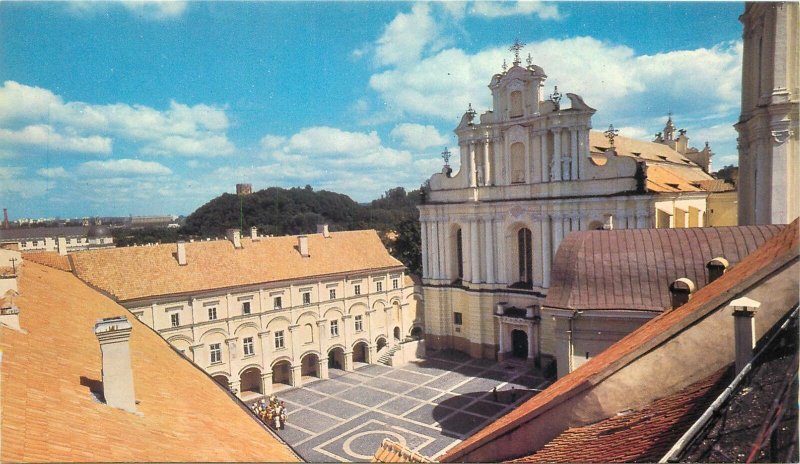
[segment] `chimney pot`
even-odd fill
[[[187,265],[187,261],[185,243],[184,241],[177,241],[177,247],[176,254],[178,263],[181,267]]]
[[[693,282],[686,277],[677,279],[668,287],[671,295],[671,301],[672,309],[675,309],[688,302],[692,294],[696,288]]]
[[[58,237],[57,238],[57,246],[58,254],[62,256],[66,256],[67,254],[67,242],[65,237],[60,236]]]
[[[304,235],[300,235],[302,236],[298,236],[298,248],[300,253],[302,257],[310,257],[309,250],[308,237]]]
[[[102,356],[102,375],[103,395],[107,405],[131,412],[136,412],[136,407],[129,341],[132,327],[129,321],[123,316],[98,319],[94,327],[94,332],[99,342]]]
[[[257,227],[253,226],[250,230],[250,236],[251,240],[255,241],[259,240],[258,231]]]
[[[241,234],[240,230],[236,229],[228,229],[226,235],[228,240],[230,240],[236,250],[242,248],[241,241]]]
[[[734,323],[734,332],[735,368],[737,374],[753,359],[753,350],[756,340],[754,322],[754,316],[757,310],[760,306],[760,302],[751,299],[746,297],[742,297],[732,301],[729,305],[733,309]]]
[[[329,224],[318,224],[317,227],[317,233],[321,233],[322,234],[324,238],[330,238],[329,228]]]
[[[722,276],[725,273],[729,266],[729,262],[725,258],[721,257],[716,257],[707,263],[706,267],[707,267],[709,276],[708,281],[710,283]]]
[[[614,228],[613,219],[613,215],[609,214],[605,216],[605,221],[603,227],[604,230],[613,230]]]

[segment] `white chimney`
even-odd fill
[[[252,241],[255,241],[259,240],[257,227],[253,226],[250,230],[250,237]]]
[[[177,247],[176,254],[178,263],[181,267],[187,265],[187,261],[185,243],[184,241],[177,241]]]
[[[733,308],[734,324],[734,334],[736,374],[737,374],[753,359],[753,349],[756,342],[754,322],[754,316],[756,311],[760,306],[760,302],[751,299],[746,297],[742,297],[730,302],[729,306]]]
[[[235,249],[239,249],[242,248],[241,241],[241,232],[237,229],[228,229],[226,235],[228,239],[233,244]]]
[[[603,227],[604,230],[613,230],[614,228],[613,219],[613,215],[609,214],[605,215],[605,221]]]
[[[506,308],[508,304],[505,302],[498,302],[496,305],[496,314],[499,315],[504,315],[505,311]]]
[[[62,256],[68,255],[67,254],[67,242],[65,237],[63,237],[59,236],[58,238],[57,236],[57,246],[58,254]]]
[[[129,342],[132,326],[124,316],[98,319],[93,330],[100,344],[102,359],[102,376],[103,394],[106,404],[131,412],[136,412],[134,388]]]
[[[302,257],[308,257],[310,256],[309,252],[308,237],[304,235],[300,235],[302,236],[298,236],[298,248],[300,253]]]
[[[729,267],[729,262],[725,258],[721,257],[717,257],[709,261],[706,266],[708,271],[708,283],[712,282],[723,275]]]
[[[317,227],[317,233],[321,233],[322,234],[324,238],[330,238],[330,235],[329,228],[328,224],[318,224]]]

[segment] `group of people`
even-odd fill
[[[271,395],[268,402],[266,399],[261,399],[260,402],[253,403],[251,407],[255,413],[264,423],[277,429],[283,429],[285,425],[287,415],[287,411],[283,401],[279,401],[275,395]]]

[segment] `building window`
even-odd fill
[[[284,330],[280,330],[275,332],[274,345],[276,350],[278,349],[282,349],[285,347],[284,336]]]
[[[247,301],[246,301],[242,303],[242,314],[246,315],[251,313],[251,302]]]
[[[336,299],[336,289],[330,289],[329,292],[329,299],[332,300]]]
[[[379,292],[383,291],[383,287],[382,282],[378,281],[376,284],[376,291]]]
[[[462,230],[458,229],[456,233],[456,248],[457,270],[457,275],[458,279],[463,279],[464,274],[463,269],[463,265],[464,261],[463,256],[463,241]]]
[[[275,298],[274,296],[273,303],[274,309],[278,310],[282,308],[282,297],[278,296],[276,296]]]
[[[180,322],[179,315],[178,313],[174,313],[170,315],[171,323],[171,327],[178,327],[180,326]]]
[[[360,295],[361,293],[361,288],[360,284],[355,284],[354,287],[354,294],[356,295]]]
[[[214,306],[212,306],[208,308],[208,319],[209,321],[216,320],[217,318],[217,308]]]
[[[360,315],[356,315],[354,320],[355,322],[355,332],[363,332],[363,317]]]
[[[330,322],[330,331],[331,337],[338,337],[339,333],[338,326],[338,320],[334,320]]]
[[[209,345],[210,349],[210,358],[211,364],[221,363],[221,344],[218,343]]]
[[[247,337],[243,339],[243,345],[244,355],[246,356],[250,356],[254,354],[254,344],[253,337]]]
[[[310,294],[309,292],[306,292],[302,293],[302,301],[303,305],[309,305],[311,302]]]
[[[525,148],[522,143],[517,142],[511,145],[511,183],[525,183],[525,153],[524,155]],[[561,169],[559,167],[555,169]]]
[[[463,321],[462,317],[462,313],[458,312],[454,312],[453,314],[454,318],[454,324],[457,325],[462,325]]]
[[[397,278],[393,279],[392,280],[392,289],[398,289],[399,287],[399,279],[395,279]]]
[[[519,281],[528,285],[529,287],[532,283],[532,246],[531,248],[532,235],[530,230],[526,228],[523,228],[518,231],[518,259]]]

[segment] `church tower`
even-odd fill
[[[798,115],[800,98],[798,53],[800,49],[800,37],[798,33],[798,2],[753,2],[746,5],[744,14],[739,18],[743,25],[744,54],[743,61],[741,113],[739,122],[734,126],[739,134],[739,161],[738,216],[740,225],[789,223],[800,214],[800,168],[798,136]]]

